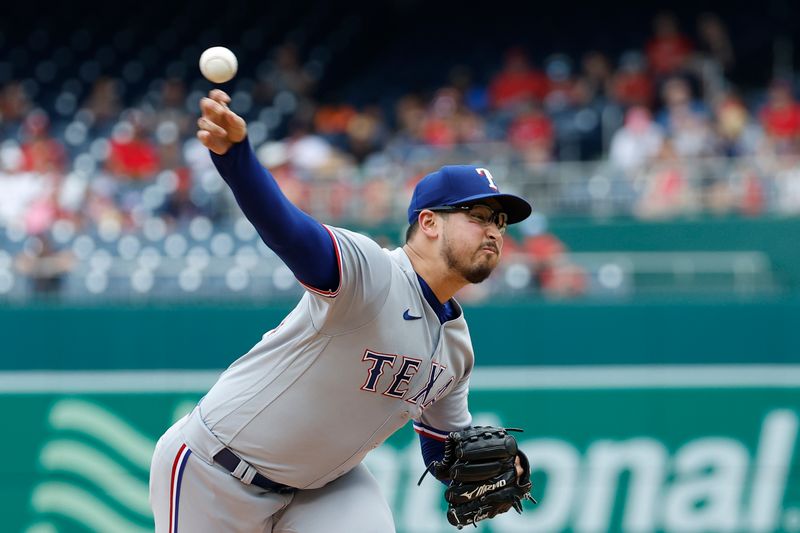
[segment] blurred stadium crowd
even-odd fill
[[[688,32],[666,11],[654,18],[650,37],[616,56],[598,49],[538,56],[520,45],[506,48],[487,77],[458,62],[447,65],[448,83],[371,102],[332,100],[319,92],[331,54],[345,47],[349,36],[346,23],[323,44],[309,49],[289,40],[263,53],[263,35],[253,29],[243,32],[240,43],[207,42],[231,46],[240,58],[240,76],[223,87],[233,96],[231,107],[249,121],[249,140],[290,199],[323,222],[356,227],[389,244],[398,244],[410,191],[419,178],[443,164],[477,162],[488,166],[507,188],[532,199],[538,216],[507,239],[510,256],[523,256],[525,268],[502,272],[497,285],[478,288],[475,298],[522,288],[565,296],[584,294],[590,285],[580,267],[563,260],[565,246],[545,230],[547,217],[627,217],[657,219],[700,214],[800,214],[800,107],[790,78],[775,77],[766,87],[744,88],[731,77],[737,60],[730,33],[721,19],[710,12],[698,17],[696,31]],[[179,46],[177,29],[155,34],[152,45],[138,48],[135,33],[123,31],[98,44],[86,29],[74,29],[63,43],[53,43],[45,30],[34,31],[0,61],[0,298],[26,298],[34,291],[75,297],[238,293],[261,297],[295,294],[294,281],[243,219],[204,149],[194,137],[199,100],[211,87],[196,71],[201,46]],[[20,280],[33,274],[33,286]]]

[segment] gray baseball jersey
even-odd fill
[[[340,286],[333,294],[309,288],[294,310],[246,354],[232,364],[202,400],[196,413],[213,436],[264,475],[277,482],[304,489],[321,487],[357,466],[368,453],[413,418],[417,432],[440,437],[471,424],[467,403],[469,377],[474,361],[469,331],[459,306],[458,317],[442,324],[426,301],[410,261],[402,248],[387,251],[365,236],[339,228],[330,228],[339,262]],[[201,450],[208,445],[190,430],[184,434],[188,448]]]

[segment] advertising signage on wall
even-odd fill
[[[536,506],[527,505],[524,515],[508,513],[477,528],[485,532],[725,531],[800,532],[800,367],[730,367],[626,367],[606,368],[478,369],[470,402],[476,423],[525,427],[518,439],[533,463]],[[152,531],[147,489],[150,457],[156,439],[169,424],[191,408],[216,377],[216,372],[28,373],[0,374],[0,407],[6,415],[5,425],[20,434],[0,442],[0,455],[15,459],[3,463],[0,479],[0,506],[6,530],[23,532]],[[410,428],[401,431],[366,458],[392,507],[399,533],[453,531],[444,518],[441,485],[431,478],[416,486],[423,465],[416,437]]]

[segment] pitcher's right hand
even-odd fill
[[[219,155],[225,154],[233,144],[240,142],[247,136],[247,127],[244,119],[229,109],[228,105],[231,100],[228,94],[218,89],[213,89],[208,96],[201,99],[200,104],[202,115],[197,121],[198,129],[197,136],[201,143],[213,152]]]

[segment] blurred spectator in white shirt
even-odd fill
[[[624,125],[614,133],[611,141],[609,159],[613,164],[630,175],[648,165],[659,153],[664,140],[663,130],[653,121],[650,111],[646,107],[637,106],[629,109],[626,114]]]

